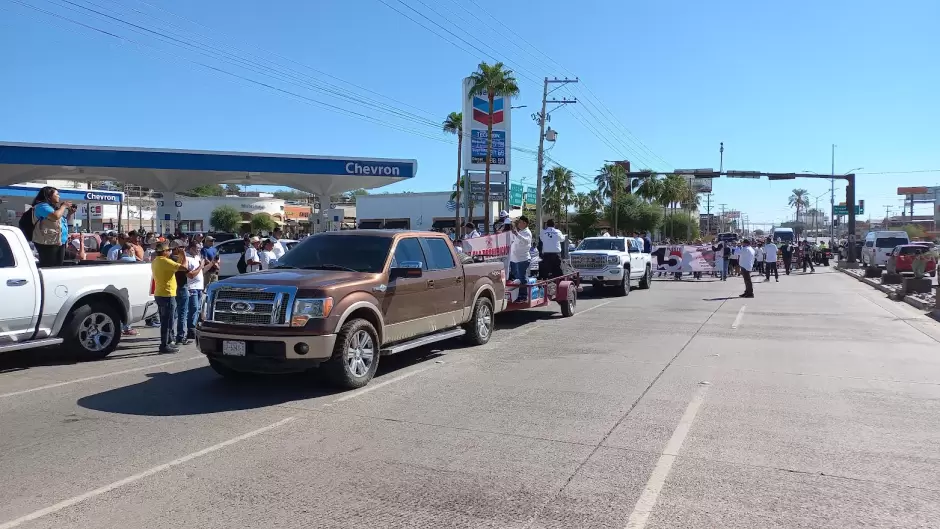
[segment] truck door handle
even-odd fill
[[[455,279],[456,283],[462,283],[464,278],[461,276],[457,276]]]
[[[29,280],[23,279],[10,279],[6,281],[7,286],[22,286],[27,284]]]
[[[434,281],[432,280],[427,280],[427,287],[430,288],[434,288]]]

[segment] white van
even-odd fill
[[[793,228],[777,227],[772,230],[772,239],[779,244],[780,243],[785,242],[791,244],[795,244],[795,236]]]
[[[910,240],[908,234],[904,231],[878,231],[868,233],[861,251],[861,261],[864,266],[885,267],[889,256],[896,246],[909,244]]]

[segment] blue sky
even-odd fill
[[[560,134],[550,155],[588,179],[606,159],[631,159],[635,168],[718,168],[718,142],[725,142],[725,169],[830,172],[830,144],[836,144],[836,173],[860,167],[879,174],[859,175],[858,194],[873,215],[883,216],[887,205],[899,211],[898,185],[940,185],[940,105],[937,101],[940,1],[916,0],[901,2],[822,0],[772,3],[747,1],[621,1],[371,0],[337,0],[261,2],[242,0],[0,0],[0,72],[0,139],[10,141],[139,146],[408,158],[419,160],[419,177],[388,190],[449,190],[455,177],[456,147],[436,126],[448,112],[460,109],[460,82],[480,61],[498,57],[517,71],[522,91],[513,118],[514,146],[536,147],[539,131],[528,115],[539,107],[541,76],[578,76],[584,81],[554,94],[582,101],[554,112],[551,124]],[[776,181],[716,180],[712,203],[743,211],[758,223],[773,223],[792,213],[786,205],[791,188],[804,187],[815,197],[829,190],[829,180]],[[513,180],[535,181],[534,156],[513,152]],[[124,37],[120,40],[27,7],[24,3]],[[328,110],[313,100],[370,116],[383,124]],[[89,12],[78,4],[135,24],[136,29]],[[177,40],[165,41],[150,30]]]

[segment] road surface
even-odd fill
[[[779,283],[756,283],[756,299],[738,299],[742,281],[656,281],[650,291],[635,291],[623,299],[585,294],[573,319],[562,319],[547,311],[497,317],[501,329],[487,347],[463,348],[457,343],[383,360],[379,377],[363,390],[341,393],[329,391],[307,377],[280,378],[235,386],[218,378],[192,346],[175,355],[156,355],[152,329],[105,361],[77,364],[47,355],[3,358],[0,368],[0,528],[346,528],[350,527],[585,528],[765,528],[937,527],[940,508],[940,324],[846,276],[822,268],[815,274],[784,276]]]

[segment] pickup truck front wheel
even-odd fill
[[[113,352],[117,347],[121,338],[121,329],[120,318],[114,308],[106,304],[95,302],[91,302],[79,306],[73,309],[66,321],[60,336],[69,352],[85,359],[99,359],[104,358]]]
[[[363,319],[354,319],[344,324],[337,337],[331,359],[323,365],[330,383],[344,389],[356,389],[365,386],[374,376],[378,366],[380,353],[379,342],[377,332],[371,323]]]
[[[640,280],[639,285],[639,289],[650,289],[652,282],[652,278],[651,267],[652,266],[648,265],[645,270],[644,275]]]
[[[493,329],[493,304],[488,298],[480,296],[475,303],[471,321],[466,324],[465,328],[467,332],[465,336],[468,342],[474,345],[483,345],[489,342]]]
[[[631,272],[629,267],[623,269],[623,275],[622,280],[619,285],[615,286],[615,295],[620,296],[625,296],[629,295],[631,288]]]

